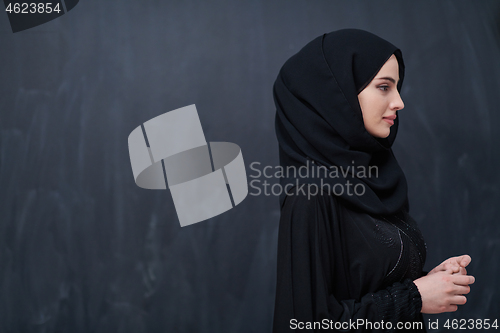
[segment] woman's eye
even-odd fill
[[[387,91],[389,88],[389,86],[379,86],[379,90],[380,89],[383,91]]]

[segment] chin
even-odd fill
[[[381,136],[381,138],[386,138],[390,135],[390,131],[386,134]]]
[[[375,134],[372,135],[378,138],[387,138],[390,134],[390,129],[387,131],[382,131],[378,132]]]
[[[365,127],[368,133],[377,138],[386,138],[390,135],[391,129],[386,127],[387,126],[381,127],[375,127],[367,128]]]

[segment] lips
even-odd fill
[[[394,123],[394,119],[395,120],[397,116],[395,115],[390,115],[392,116],[383,117],[383,120],[390,124],[391,125],[395,124]]]

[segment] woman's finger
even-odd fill
[[[449,270],[448,269],[453,271],[453,273],[458,273],[460,271],[460,267],[462,267],[455,262],[451,263],[446,263],[445,266],[445,270]]]
[[[466,285],[472,284],[475,282],[475,278],[473,276],[467,275],[452,275],[451,278],[453,283],[457,285],[468,286]]]
[[[457,285],[454,293],[457,295],[465,295],[469,293],[470,293],[470,288],[469,286]]]
[[[470,263],[472,259],[471,258],[469,255],[463,255],[461,260],[460,265],[463,267],[467,267]]]
[[[450,304],[453,305],[462,305],[466,303],[467,302],[467,298],[465,296],[461,295],[455,295],[457,296],[453,296],[450,300]]]
[[[455,257],[457,264],[458,264],[462,267],[466,267],[470,264],[471,260],[471,257],[468,255],[464,255],[456,257]]]
[[[464,267],[460,267],[458,271],[453,273],[455,275],[467,275],[467,271]]]

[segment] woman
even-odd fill
[[[274,97],[277,110],[276,127],[283,176],[280,180],[284,191],[280,198],[281,214],[278,244],[278,271],[274,323],[274,332],[338,330],[365,331],[398,331],[402,328],[425,332],[422,314],[454,311],[467,301],[465,297],[474,278],[467,275],[465,268],[472,259],[467,255],[448,259],[428,273],[422,272],[426,254],[425,242],[415,222],[409,214],[406,178],[391,150],[398,128],[398,113],[404,106],[399,94],[404,76],[404,65],[401,51],[390,43],[373,34],[357,29],[344,29],[317,37],[284,64],[274,85]]]

